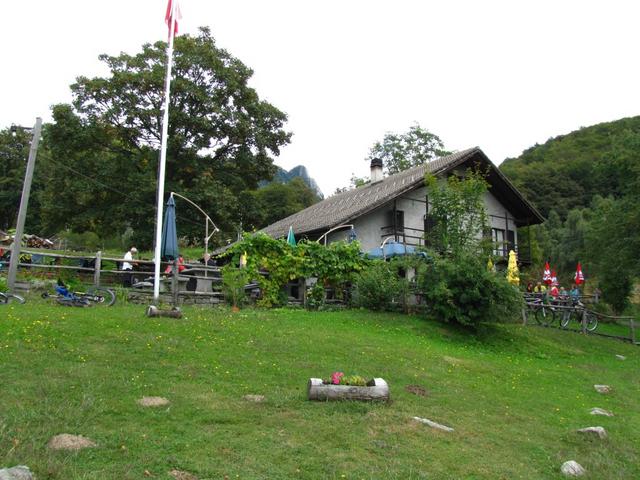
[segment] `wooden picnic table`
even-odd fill
[[[196,279],[196,285],[195,292],[203,292],[210,293],[213,289],[213,282],[221,282],[222,280],[219,270],[213,270],[209,268],[200,268],[196,267],[186,269],[181,272],[181,275]]]

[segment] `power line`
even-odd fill
[[[120,190],[110,186],[84,174],[58,161],[48,158],[48,162],[49,161],[56,165],[64,168],[108,190],[130,200],[135,203],[139,201],[124,193]],[[179,215],[176,212],[176,217],[188,223],[195,225],[201,226],[201,223],[192,220]]]

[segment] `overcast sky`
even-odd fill
[[[327,0],[323,1],[247,0],[181,0],[181,33],[194,33],[199,25],[210,26],[218,44],[256,71],[251,83],[259,95],[289,115],[287,129],[295,134],[276,162],[287,169],[303,163],[326,195],[349,183],[350,174],[367,175],[369,168],[364,159],[373,143],[389,131],[404,132],[415,122],[441,137],[448,149],[457,150],[479,145],[496,164],[535,144],[584,126],[640,114],[640,84],[639,37],[640,1],[491,1]],[[137,53],[143,43],[167,38],[164,20],[165,0],[4,0],[1,36],[3,72],[0,81],[0,129],[13,124],[32,125],[36,115],[50,121],[50,104],[70,101],[69,86],[78,75],[105,75],[98,54]]]

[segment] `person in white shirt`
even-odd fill
[[[132,272],[133,268],[133,264],[126,260],[133,260],[133,256],[137,253],[137,249],[134,245],[124,254],[124,260],[125,260],[122,264],[122,271]],[[126,287],[130,287],[132,283],[132,273],[128,273],[122,276],[124,277],[123,281],[123,285]]]

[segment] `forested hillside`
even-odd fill
[[[541,226],[532,229],[532,242],[537,261],[548,260],[564,274],[564,280],[568,280],[578,261],[586,262],[588,274],[599,283],[609,300],[618,311],[626,306],[633,281],[640,273],[640,168],[640,116],[591,126],[550,139],[546,143],[529,148],[518,158],[505,160],[500,168],[548,220]]]
[[[624,194],[625,186],[629,180],[629,157],[640,160],[640,152],[633,140],[640,134],[640,116],[638,116],[582,128],[573,132],[550,139],[542,145],[536,145],[526,150],[518,158],[506,159],[499,167],[539,210],[544,216],[548,216],[550,211],[555,210],[563,219],[572,208],[589,206],[596,195],[619,197]]]

